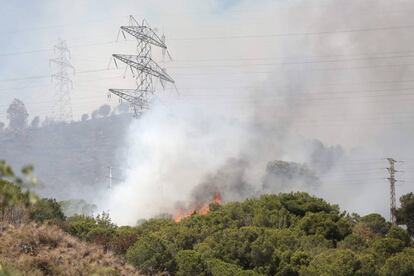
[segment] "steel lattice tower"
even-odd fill
[[[56,120],[61,121],[65,121],[72,120],[71,94],[71,90],[73,87],[73,85],[70,72],[71,70],[74,75],[75,69],[70,62],[71,55],[66,43],[64,40],[59,39],[58,43],[54,47],[54,52],[55,58],[50,59],[50,63],[55,65],[56,71],[55,73],[51,75],[52,79],[55,83],[54,108],[53,112],[53,116]]]
[[[395,188],[395,184],[397,181],[395,178],[395,173],[398,172],[395,168],[395,164],[397,161],[392,158],[387,158],[388,161],[390,166],[387,169],[390,175],[388,179],[390,184],[390,215],[391,223],[396,226],[396,199]]]
[[[152,46],[161,48],[164,56],[166,52],[170,58],[165,41],[165,36],[159,37],[154,30],[149,27],[147,22],[144,20],[140,25],[131,14],[129,21],[129,26],[120,26],[120,31],[126,39],[125,32],[137,39],[137,55],[112,54],[116,67],[117,65],[117,60],[125,63],[132,73],[136,80],[137,88],[135,89],[109,89],[109,92],[116,95],[122,99],[126,100],[134,110],[134,117],[138,117],[144,109],[148,109],[149,107],[150,96],[155,92],[154,83],[154,79],[158,79],[163,87],[165,82],[174,83],[174,80],[166,73],[165,69],[161,68],[152,58]],[[109,98],[111,94],[108,95]]]

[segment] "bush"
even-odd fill
[[[394,256],[386,260],[385,264],[382,268],[381,271],[381,275],[388,276],[409,276],[414,275],[414,249],[411,248],[404,251],[400,253],[398,253]]]
[[[201,254],[196,251],[192,250],[182,250],[177,254],[176,258],[178,270],[177,272],[177,276],[208,276],[213,275],[209,271],[207,263]]]
[[[174,257],[177,251],[173,243],[170,242],[161,238],[156,233],[152,233],[139,238],[132,247],[129,248],[126,255],[128,261],[135,266],[140,270],[145,273],[154,274],[162,272],[176,273],[176,263]]]
[[[38,199],[33,205],[30,209],[30,218],[35,221],[39,223],[44,223],[42,222],[48,221],[56,223],[62,223],[65,219],[65,217],[62,210],[60,205],[59,204],[55,199]]]
[[[63,229],[67,232],[81,239],[86,239],[87,236],[90,231],[96,227],[96,222],[94,218],[85,216],[83,215],[76,215],[68,218],[65,223]]]
[[[128,248],[132,246],[136,241],[139,235],[137,229],[132,227],[126,226],[122,226],[115,230],[114,235],[113,233],[112,239],[109,243],[109,247],[114,253],[122,255],[126,254]]]

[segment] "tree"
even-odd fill
[[[360,222],[364,224],[371,230],[376,234],[383,236],[387,234],[390,228],[390,224],[387,223],[385,219],[381,215],[373,213],[365,216],[360,219]]]
[[[409,276],[414,275],[414,249],[411,248],[397,254],[387,259],[384,266],[382,267],[381,271],[381,275],[392,276]]]
[[[398,239],[404,242],[405,246],[409,246],[411,244],[411,240],[410,236],[406,230],[401,228],[397,226],[392,226],[388,234],[388,237],[396,239]]]
[[[407,226],[407,230],[412,237],[414,237],[414,196],[413,192],[408,194],[404,195],[400,198],[401,207],[397,209],[397,220],[398,224],[403,224]]]
[[[129,111],[129,104],[125,102],[123,102],[119,104],[116,109],[118,110],[118,112],[122,114],[123,113],[128,113]]]
[[[98,115],[98,110],[94,110],[91,114],[91,118],[94,119],[96,119]]]
[[[27,125],[28,113],[25,106],[23,102],[18,99],[14,99],[12,103],[10,105],[7,110],[7,117],[9,121],[9,127],[11,130],[18,131],[22,131]]]
[[[1,122],[0,123],[0,132],[3,131],[4,127],[5,127],[5,123]]]
[[[38,128],[40,124],[40,120],[39,116],[37,116],[32,120],[31,125],[31,127],[34,128]]]
[[[99,115],[101,115],[103,117],[107,117],[109,114],[111,110],[111,107],[107,104],[105,104],[101,106],[98,110]]]
[[[176,276],[208,276],[212,275],[208,270],[207,264],[205,260],[201,254],[196,251],[192,250],[181,250],[176,257],[178,269]]]
[[[30,218],[35,221],[39,223],[43,223],[45,221],[49,221],[59,223],[63,222],[65,219],[65,217],[61,208],[61,207],[58,202],[54,199],[44,199],[42,198],[35,202],[31,208],[30,213]]]
[[[331,275],[346,276],[361,275],[360,270],[366,270],[364,265],[361,259],[359,259],[357,255],[348,249],[339,249],[337,250],[332,250],[326,251],[318,255],[310,262],[309,266],[303,269],[301,275],[313,275],[317,276],[322,275]],[[375,271],[371,271],[371,273],[365,275],[375,275]]]
[[[50,126],[56,124],[56,121],[52,118],[46,116],[43,122],[42,121],[42,125],[43,127]]]
[[[85,115],[84,113],[81,117],[81,121],[83,122],[88,120],[89,119],[89,115],[85,113]]]
[[[176,265],[174,257],[174,252],[176,252],[174,245],[170,242],[163,239],[156,233],[152,233],[139,238],[134,245],[129,248],[126,255],[127,259],[130,263],[134,265],[138,268],[144,273],[151,275],[158,273],[167,271],[171,273],[175,273],[176,269]]]

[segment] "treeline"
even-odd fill
[[[5,163],[0,168],[0,196],[2,219],[14,223],[21,223],[25,220],[33,220],[39,223],[53,223],[72,235],[86,241],[100,245],[107,251],[111,251],[125,259],[145,274],[154,275],[164,273],[172,275],[358,275],[414,275],[414,249],[413,245],[414,227],[414,195],[411,193],[401,197],[401,206],[398,210],[398,223],[403,224],[404,228],[392,225],[377,213],[363,216],[341,212],[338,206],[330,204],[323,200],[301,192],[264,195],[258,198],[221,205],[211,204],[209,213],[205,215],[195,214],[177,223],[169,217],[156,218],[141,222],[135,226],[116,226],[105,213],[95,217],[77,215],[65,218],[59,205],[55,200],[40,199],[19,187],[26,182],[15,178]],[[30,175],[30,170],[26,170],[24,175]]]
[[[10,104],[6,111],[7,115],[8,125],[5,123],[0,121],[0,132],[4,131],[9,132],[21,132],[27,128],[37,128],[41,126],[45,127],[47,126],[68,123],[56,120],[52,117],[45,117],[42,122],[39,116],[32,116],[31,122],[29,124],[29,118],[30,116],[24,103],[20,100],[16,98]],[[127,113],[129,112],[129,105],[126,103],[121,103],[113,109],[108,104],[104,104],[94,110],[90,114],[84,113],[81,117],[81,121],[86,121],[90,119],[104,118],[110,116]]]

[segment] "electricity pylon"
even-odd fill
[[[166,53],[171,58],[165,43],[165,36],[163,35],[160,37],[156,34],[154,30],[149,27],[147,22],[144,20],[140,25],[131,14],[129,21],[129,26],[120,26],[120,31],[126,40],[125,32],[137,39],[137,55],[113,54],[114,63],[118,68],[117,60],[126,64],[127,65],[126,69],[130,69],[132,74],[135,78],[137,86],[137,89],[109,89],[108,97],[110,97],[111,93],[117,95],[122,100],[129,102],[134,111],[134,117],[138,117],[144,109],[149,109],[151,95],[153,95],[155,91],[154,84],[154,79],[159,80],[162,86],[165,87],[165,83],[168,82],[174,84],[174,80],[168,75],[165,69],[160,67],[152,58],[152,46],[158,47],[162,49],[163,57]]]
[[[61,121],[65,121],[72,120],[71,94],[71,90],[73,87],[70,71],[74,74],[76,70],[70,62],[71,55],[66,43],[64,40],[59,39],[58,43],[54,47],[54,53],[55,57],[49,60],[49,64],[54,64],[56,68],[56,72],[50,76],[55,83],[54,106],[53,112],[53,116],[56,120]]]
[[[389,180],[390,186],[390,215],[391,223],[396,226],[396,199],[395,188],[395,184],[397,181],[395,178],[395,174],[398,170],[395,170],[395,164],[397,161],[392,158],[387,158],[388,161],[390,165],[387,169],[390,175],[387,179]]]

